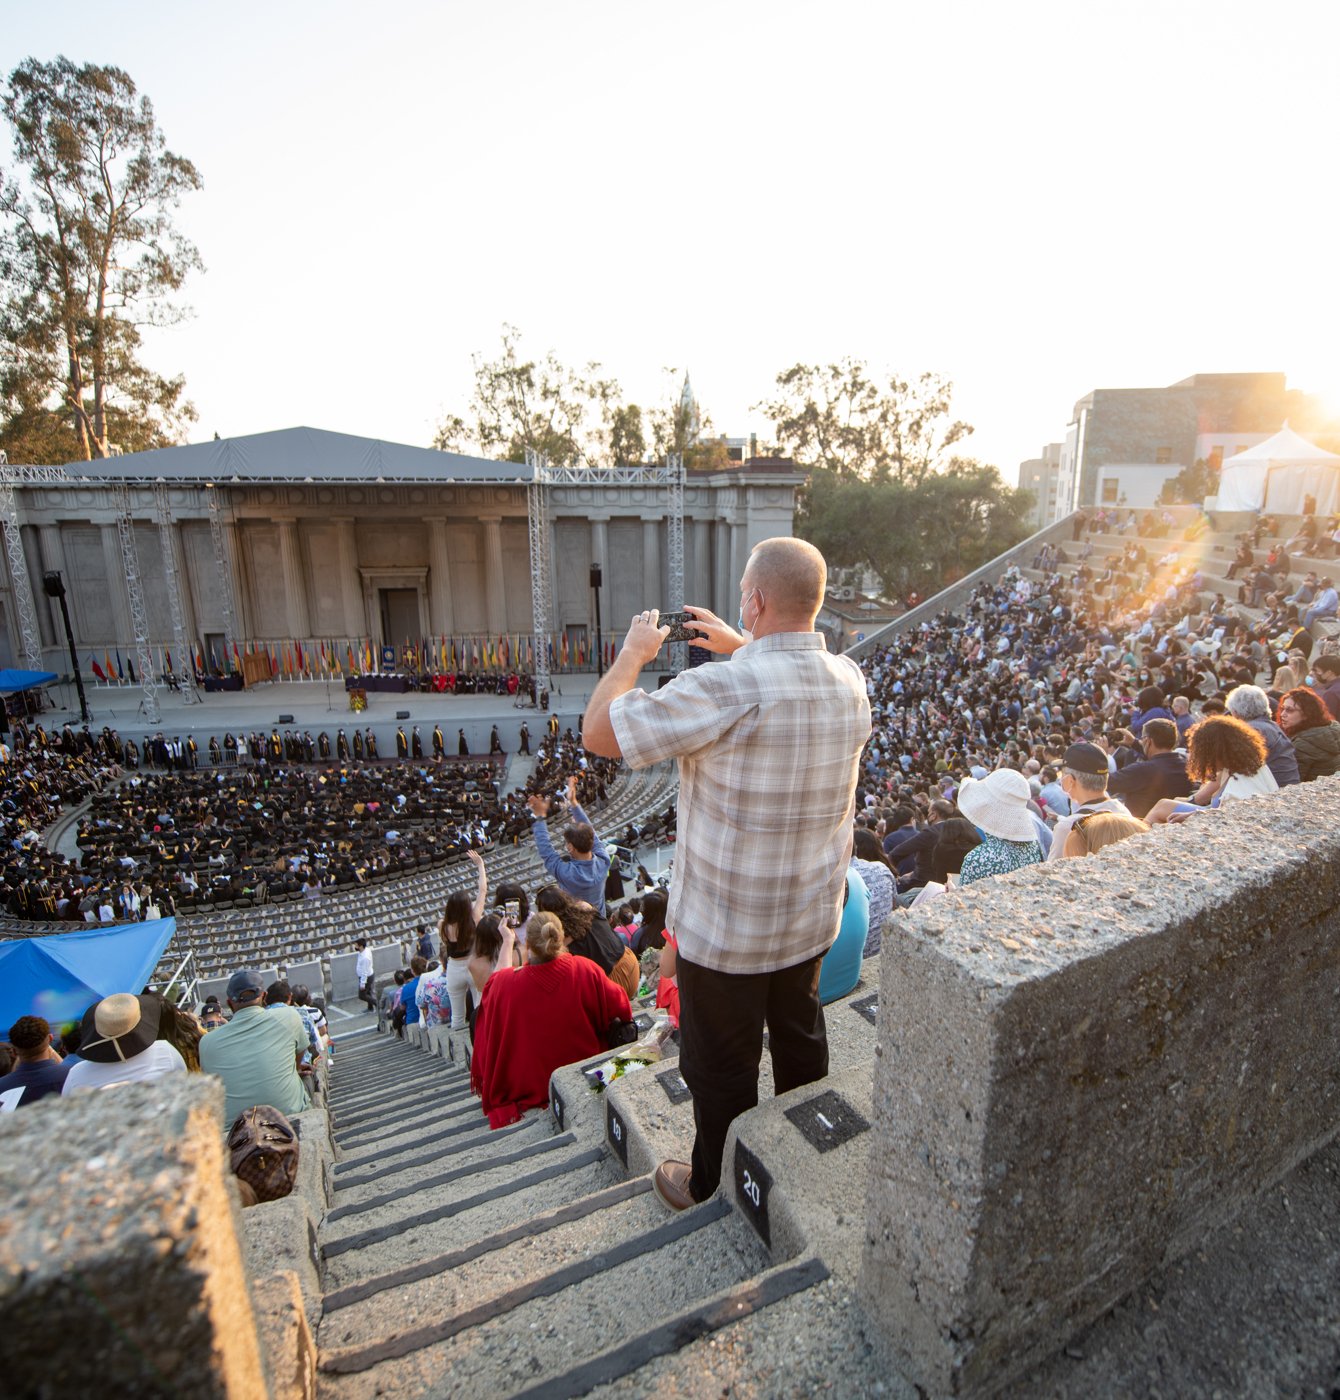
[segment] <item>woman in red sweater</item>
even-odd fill
[[[476,1016],[471,1080],[494,1129],[516,1122],[526,1110],[548,1104],[550,1076],[558,1067],[592,1057],[608,1048],[608,1028],[613,1021],[631,1019],[628,996],[589,959],[573,957],[567,950],[562,923],[551,913],[535,913],[527,923],[527,966],[510,967],[513,931],[505,925],[498,969],[487,979]]]

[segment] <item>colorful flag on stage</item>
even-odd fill
[[[166,673],[173,674],[173,665],[170,650],[164,649],[165,665]]]
[[[125,675],[118,647],[116,658],[116,670],[118,681],[124,682]]]
[[[132,659],[128,653],[126,661],[126,666],[129,679],[132,684],[137,684],[138,680],[134,668]]]
[[[90,662],[92,671],[99,680],[105,683],[107,680],[107,676],[95,657],[91,657]]]

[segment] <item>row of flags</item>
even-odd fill
[[[534,671],[536,642],[533,634],[444,636],[407,639],[395,647],[370,639],[254,641],[228,646],[194,647],[191,659],[196,673],[220,677],[248,670],[247,659],[261,657],[274,680],[319,680],[407,671],[436,673]],[[584,635],[571,642],[566,632],[550,634],[544,641],[550,670],[587,669],[596,663],[596,649]],[[139,684],[131,656],[106,650],[102,658],[90,655],[90,668],[99,682],[106,684]],[[176,675],[170,648],[151,645],[149,651],[160,676]],[[606,667],[613,663],[619,643],[609,640],[598,649]]]

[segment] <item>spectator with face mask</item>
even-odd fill
[[[1298,761],[1292,745],[1280,727],[1272,720],[1269,701],[1264,691],[1258,686],[1243,684],[1232,689],[1224,699],[1228,713],[1245,722],[1261,736],[1266,745],[1268,766],[1278,786],[1283,787],[1300,782]]]

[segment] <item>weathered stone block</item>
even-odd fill
[[[270,1381],[270,1400],[314,1400],[316,1392],[316,1349],[306,1315],[299,1281],[293,1272],[281,1269],[258,1280],[253,1289],[253,1302],[266,1372]]]
[[[308,1320],[315,1326],[321,1312],[321,1259],[317,1235],[317,1223],[306,1201],[298,1192],[277,1200],[259,1203],[242,1210],[241,1235],[245,1263],[250,1277],[259,1278],[277,1269],[293,1273],[299,1283]]]
[[[884,943],[864,1298],[919,1385],[936,1394],[988,1393],[1055,1350],[1158,1267],[1185,1252],[1337,1133],[1340,1111],[1340,780],[1326,780],[1132,839],[1091,858],[1021,871],[941,898]]]
[[[6,1206],[0,1227],[0,1387],[9,1397],[44,1397],[90,1391],[105,1395],[231,1397],[265,1395],[253,1318],[235,1226],[236,1210],[218,1128],[222,1105],[221,1085],[205,1075],[177,1075],[152,1084],[129,1084],[70,1099],[48,1099],[20,1112],[0,1116],[0,1194]]]

